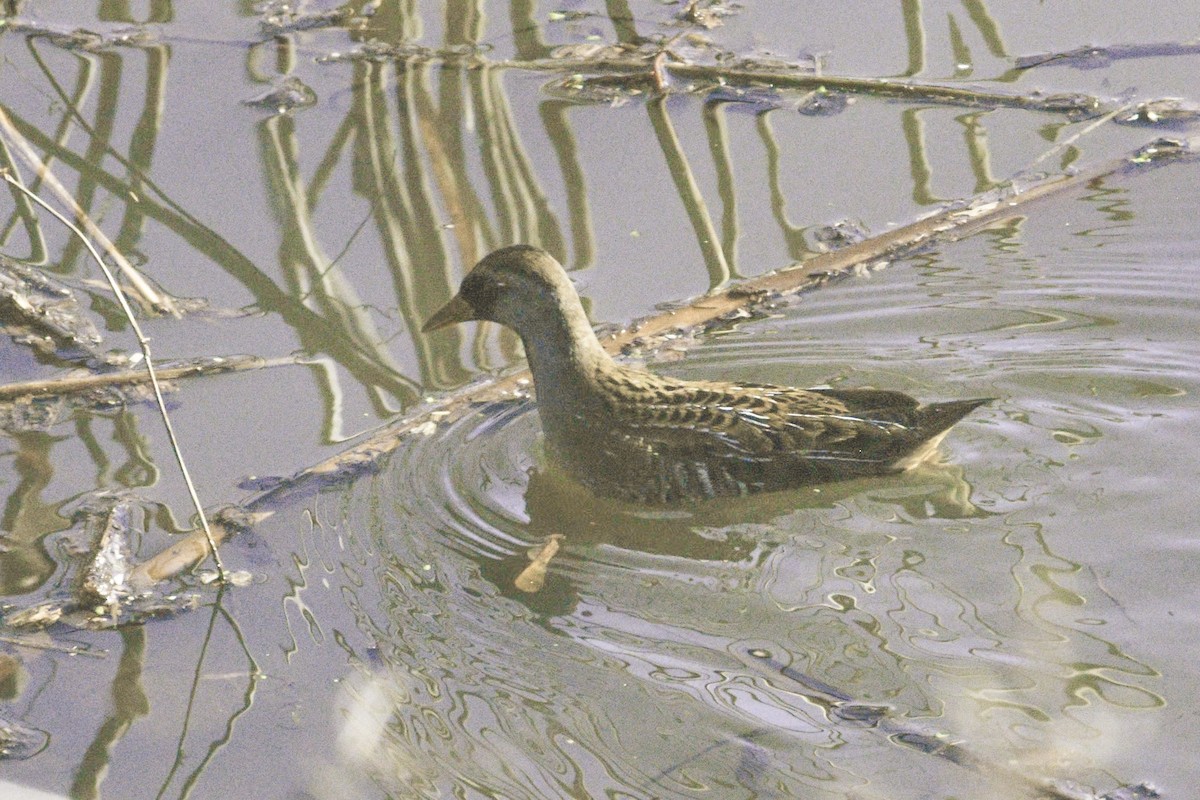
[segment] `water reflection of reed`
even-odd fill
[[[1154,670],[1099,636],[1084,636],[1061,615],[1085,602],[1103,604],[1103,588],[1085,565],[1057,554],[1034,522],[999,527],[984,561],[1009,568],[977,582],[1003,601],[981,610],[973,593],[943,577],[962,568],[910,551],[851,552],[826,542],[815,566],[807,550],[777,532],[773,551],[748,535],[697,547],[692,523],[644,522],[615,537],[587,539],[585,514],[574,538],[583,546],[627,550],[583,567],[566,559],[566,577],[541,597],[516,603],[494,555],[474,549],[440,584],[412,565],[437,562],[417,540],[382,524],[362,546],[373,558],[348,564],[343,591],[366,595],[351,611],[381,649],[381,698],[390,714],[376,768],[402,792],[484,787],[513,796],[601,796],[615,787],[636,794],[655,784],[686,797],[705,779],[742,794],[763,790],[767,759],[778,758],[788,790],[820,792],[841,735],[820,719],[796,712],[786,683],[748,679],[729,653],[748,636],[740,594],[713,590],[762,584],[753,609],[767,637],[781,607],[795,610],[786,647],[811,670],[875,691],[920,712],[938,715],[937,670],[915,675],[947,639],[969,644],[980,658],[1021,669],[978,670],[960,660],[944,668],[969,687],[979,708],[1016,721],[1050,719],[1099,697],[1118,707],[1147,707],[1162,701],[1143,685]],[[569,99],[538,97],[536,115],[527,111],[512,71],[490,66],[360,59],[346,70],[351,106],[323,140],[318,120],[281,114],[258,124],[260,162],[275,205],[278,272],[257,264],[235,244],[239,234],[201,219],[154,180],[174,43],[68,58],[42,38],[28,39],[30,59],[63,114],[50,130],[13,114],[15,126],[58,168],[77,174],[76,197],[90,215],[117,208],[120,249],[137,254],[151,223],[171,232],[245,288],[259,309],[277,316],[318,364],[329,437],[342,429],[338,399],[346,374],[384,417],[417,401],[425,387],[445,388],[515,359],[517,342],[485,329],[427,339],[414,333],[415,367],[410,375],[388,341],[373,310],[394,305],[408,332],[452,293],[461,271],[493,247],[519,240],[541,244],[574,269],[591,267],[597,254],[587,160]],[[737,175],[735,153],[748,146],[727,124],[731,101],[675,105],[658,98],[639,106],[691,229],[709,287],[742,275],[738,254],[746,184],[764,182],[787,259],[804,260],[817,252],[810,237],[817,222],[790,208],[784,179],[791,166],[778,145],[777,106],[755,111],[764,175]],[[6,504],[5,531],[27,546],[0,559],[5,594],[48,579],[55,567],[40,539],[63,525],[54,501],[41,498],[55,472],[49,436],[17,437],[18,484]],[[446,48],[479,44],[487,37],[483,3],[447,2],[435,12],[414,1],[378,5],[371,35],[402,45],[437,29]],[[114,746],[146,709],[140,670],[144,641],[126,633],[113,692],[118,708],[103,721],[77,773],[73,795],[95,796]],[[114,422],[129,462],[110,466],[88,418],[75,429],[101,483],[147,484],[158,478],[131,415]],[[52,264],[44,233],[27,203],[16,197],[14,213],[0,229],[5,247],[23,230],[30,263],[68,273],[83,271],[75,242]],[[922,110],[904,109],[896,121],[909,147],[912,196],[919,205],[937,202]],[[514,0],[507,10],[517,58],[544,60],[552,51],[536,4]],[[522,534],[540,535],[580,509],[578,498],[549,491],[535,477]],[[952,14],[954,64],[966,63],[963,29],[972,25],[992,53],[1004,53],[1004,43],[983,2],[966,3],[969,26]],[[979,190],[995,185],[983,117],[964,118],[964,155]],[[247,48],[253,72],[267,54],[279,73],[302,72],[298,37],[283,35]],[[370,229],[390,286],[366,286],[347,252]],[[911,76],[927,69],[926,35],[919,2],[903,3]],[[609,2],[605,21],[617,42],[638,44],[646,28],[624,2]],[[711,166],[690,159],[680,114],[699,113]],[[171,4],[155,0],[141,21],[119,4],[102,4],[100,13],[117,22],[169,20]],[[356,219],[330,206],[341,175],[369,209]],[[625,722],[665,703],[670,736]],[[930,499],[918,492],[909,504],[892,496],[879,501],[893,515],[913,514]],[[690,764],[698,752],[715,754],[691,774],[663,774],[662,764]],[[751,736],[764,714],[791,727],[771,738]],[[1038,656],[1016,655],[997,644],[1017,639],[1045,645]],[[669,593],[655,592],[633,567],[651,562]],[[716,635],[688,627],[696,606],[706,608]],[[374,570],[375,596],[352,570]],[[688,573],[681,555],[709,557]],[[534,141],[547,143],[555,161],[538,157]],[[629,756],[654,751],[655,767]],[[712,169],[715,198],[699,176]],[[841,582],[835,588],[810,580],[815,574]],[[1107,214],[1122,211],[1096,190]],[[96,309],[109,316],[113,309],[97,294]],[[589,509],[591,519],[612,518],[607,509]],[[715,742],[695,740],[695,731],[711,731]]]
[[[318,354],[354,378],[382,416],[413,403],[421,388],[462,384],[475,368],[507,364],[517,345],[509,335],[479,332],[469,346],[472,364],[463,363],[462,332],[430,340],[414,335],[417,375],[405,375],[370,309],[395,303],[408,330],[417,330],[423,313],[449,296],[461,269],[498,245],[521,241],[539,244],[576,269],[591,265],[596,251],[584,165],[571,124],[570,103],[550,99],[540,103],[541,131],[533,130],[531,116],[514,113],[503,69],[460,67],[417,60],[356,60],[351,69],[352,102],[309,180],[299,167],[313,136],[287,115],[261,123],[263,164],[280,219],[279,282],[255,268],[215,231],[187,215],[149,179],[170,61],[169,48],[151,43],[135,51],[146,55],[144,107],[125,146],[112,141],[125,80],[117,54],[78,60],[80,76],[74,94],[64,90],[53,66],[37,54],[45,42],[31,49],[41,71],[67,108],[57,136],[40,135],[26,124],[21,131],[81,175],[77,194],[89,212],[101,186],[113,196],[139,199],[125,205],[118,243],[134,252],[148,218],[186,238],[250,290],[260,308],[280,314],[318,364],[331,430],[337,430],[337,375]],[[724,100],[706,103],[701,111],[722,211],[718,225],[666,102],[656,99],[643,107],[706,266],[709,287],[738,276],[738,189],[730,155],[741,143],[730,140]],[[331,179],[346,170],[365,199],[392,285],[387,304],[365,296],[360,282],[345,276],[350,263],[329,254],[317,231],[326,228],[318,211]],[[437,26],[417,4],[390,4],[373,10],[368,35],[374,42],[397,46],[420,40],[426,30],[438,27],[444,49],[478,45],[493,32],[483,11],[471,2],[448,2]],[[800,261],[815,254],[811,222],[790,222],[779,177],[789,168],[779,157],[768,104],[758,115],[774,212],[790,258]],[[516,54],[524,62],[546,60],[546,27],[530,4],[513,3],[509,15]],[[627,3],[609,4],[605,18],[616,41],[627,46],[643,45],[663,30],[662,21],[639,20]],[[268,81],[261,56],[273,48],[277,71],[296,71],[304,54],[296,39],[285,35],[251,48],[252,72]],[[965,22],[950,18],[961,60],[964,26],[973,27],[992,54],[1004,54],[1002,38],[984,6],[972,4]],[[526,141],[543,135],[555,153],[565,204],[566,229],[547,193],[547,166],[530,157]],[[935,202],[926,185],[930,172],[919,133],[919,111],[904,112],[919,203]],[[925,23],[918,5],[902,9],[911,53],[908,76],[927,68]],[[966,155],[983,188],[993,186],[979,116],[973,116]],[[77,156],[65,140],[73,125],[89,132],[86,152]],[[342,252],[363,233],[364,219],[344,227]],[[122,180],[99,166],[114,155],[129,174]],[[93,83],[100,102],[91,122],[83,111]],[[153,5],[146,21],[170,18],[161,3]],[[64,265],[77,261],[77,244],[69,243]],[[4,232],[29,219],[28,212],[10,219]]]

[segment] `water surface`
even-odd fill
[[[55,626],[31,639],[0,639],[0,722],[29,732],[27,758],[4,762],[3,781],[72,797],[469,798],[1025,797],[1011,773],[1078,783],[1099,793],[1147,780],[1179,798],[1192,786],[1195,708],[1200,704],[1194,501],[1198,310],[1197,165],[1182,163],[1098,182],[1030,207],[1027,216],[875,272],[832,283],[768,313],[652,357],[649,368],[683,377],[899,389],[927,401],[994,396],[946,439],[947,466],[924,472],[654,513],[592,500],[545,469],[530,401],[482,405],[413,439],[378,470],[347,485],[289,496],[258,527],[225,545],[225,559],[253,582],[220,593],[191,575],[169,588],[196,598],[196,609],[105,632]],[[768,92],[742,103],[721,95],[621,96],[590,104],[549,92],[547,72],[334,58],[371,40],[439,49],[477,44],[483,59],[542,58],[555,46],[687,34],[664,3],[488,6],[381,5],[371,21],[270,36],[249,7],[207,11],[165,3],[95,12],[19,2],[18,17],[62,30],[148,24],[151,44],[87,51],[14,30],[0,31],[0,105],[102,228],[169,293],[208,300],[208,312],[145,321],[159,359],[250,353],[296,364],[184,383],[170,396],[177,429],[206,504],[238,502],[245,476],[291,475],[427,401],[522,363],[515,338],[485,325],[424,337],[416,331],[480,255],[517,240],[551,248],[571,270],[596,322],[620,325],[729,281],[786,266],[820,250],[819,228],[843,220],[874,233],[1023,175],[1076,168],[1122,154],[1164,132],[1013,109],[988,110],[857,96],[831,116],[797,114],[794,95]],[[925,8],[912,4],[865,18],[833,3],[806,7],[803,22],[789,3],[752,3],[704,35],[733,53],[800,62],[817,53],[827,73],[976,83],[995,90],[1189,96],[1196,55],[1118,59],[1101,68],[1012,69],[1015,57],[1099,43],[1171,43],[1199,10],[1187,3],[1147,15],[1141,5]],[[185,495],[151,407],[82,410],[45,428],[9,432],[0,462],[6,502],[0,541],[0,603],[17,609],[67,594],[86,546],[72,515],[96,489],[137,490],[141,557],[191,525]],[[47,218],[30,225],[9,202],[0,252],[58,277],[76,291],[114,349],[135,346],[82,250]],[[885,709],[894,723],[940,733],[1010,772],[991,779],[834,712],[839,697]],[[4,338],[5,381],[51,376],[73,364]],[[555,533],[565,538],[538,593],[513,587],[531,548]],[[284,114],[247,104],[290,76],[305,81],[318,101]]]

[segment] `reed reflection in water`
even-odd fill
[[[810,296],[783,317],[712,334],[682,361],[654,367],[680,375],[798,384],[878,385],[930,398],[998,394],[1003,402],[950,437],[953,472],[830,487],[667,515],[632,512],[582,498],[539,465],[536,421],[527,404],[488,408],[432,435],[347,492],[298,496],[229,551],[258,582],[222,596],[192,578],[172,587],[212,607],[117,632],[53,631],[52,650],[22,649],[3,711],[35,734],[27,760],[5,762],[5,778],[78,796],[302,796],[683,797],[1006,796],[985,780],[837,719],[813,695],[813,681],[963,737],[979,751],[1103,788],[1145,777],[1181,782],[1193,769],[1187,709],[1196,705],[1192,563],[1195,363],[1195,166],[1179,163],[1138,179],[1112,178],[975,238]],[[635,80],[592,96],[539,64],[560,44],[616,43],[717,61],[718,49],[828,52],[821,75],[901,75],[942,84],[948,75],[1008,92],[1141,86],[1157,95],[1189,95],[1187,53],[1160,49],[1095,70],[1013,71],[1013,54],[1049,39],[1063,50],[1095,37],[1176,38],[1196,9],[1107,5],[1103,14],[978,3],[938,11],[912,2],[871,18],[812,8],[799,34],[791,6],[758,2],[706,34],[719,49],[682,38],[674,4],[622,2],[563,18],[527,3],[364,4],[313,27],[263,27],[268,13],[232,6],[204,15],[158,0],[143,9],[103,3],[93,16],[30,1],[3,8],[38,27],[1,30],[4,114],[115,241],[187,314],[146,322],[162,355],[297,354],[300,366],[186,385],[173,400],[210,504],[229,502],[243,474],[289,474],[431,396],[521,361],[515,340],[483,326],[434,341],[413,333],[483,252],[518,240],[543,245],[572,269],[597,321],[627,322],[666,302],[807,258],[857,230],[876,232],[1034,169],[1066,171],[1142,144],[1160,131],[1081,122],[1068,111],[884,100],[876,94],[726,90],[648,98]],[[71,519],[78,498],[111,487],[152,491],[143,546],[150,551],[187,526],[182,490],[160,465],[170,458],[135,402],[120,410],[89,408],[11,435],[0,571],[6,603],[52,599],[69,590],[77,550]],[[16,198],[0,229],[4,255],[68,281],[113,348],[124,348],[123,327],[76,242]],[[554,533],[566,537],[536,595],[512,588],[529,546]],[[10,379],[81,366],[79,353],[34,351],[13,336]],[[300,79],[318,102],[285,110],[242,103]],[[118,28],[146,22],[148,38],[118,42]],[[195,312],[186,296],[209,298],[212,312]]]

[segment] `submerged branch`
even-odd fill
[[[761,92],[774,90],[799,91],[814,95],[861,95],[920,103],[987,109],[1010,108],[1065,115],[1072,120],[1087,119],[1110,114],[1121,102],[1075,92],[1007,92],[976,85],[931,82],[907,79],[829,75],[797,63],[746,59],[709,49],[716,62],[697,63],[672,49],[680,37],[658,42],[568,45],[556,49],[550,57],[489,61],[475,48],[451,48],[438,50],[410,44],[392,45],[371,41],[352,51],[332,53],[316,58],[320,64],[349,61],[394,62],[402,67],[435,64],[447,69],[486,70],[518,70],[562,75],[545,86],[549,93],[570,100],[612,102],[635,96],[661,96],[675,92],[692,93],[730,91],[734,100],[742,91],[752,94],[751,102],[762,102]],[[1169,97],[1145,101],[1146,112],[1115,117],[1118,123],[1144,125],[1182,125],[1200,120],[1200,108]],[[1187,52],[1198,45],[1190,43],[1177,46],[1178,52]],[[1017,71],[1032,66],[1018,61]]]
[[[1071,191],[1107,177],[1136,174],[1145,168],[1178,158],[1196,157],[1200,141],[1176,141],[1159,139],[1126,155],[1070,175],[1060,175],[999,192],[988,193],[909,224],[809,260],[801,264],[712,292],[680,307],[640,321],[602,340],[606,349],[616,354],[632,346],[651,348],[692,329],[723,326],[751,316],[754,309],[821,284],[838,275],[877,268],[942,243],[953,241],[1028,212],[1032,203]],[[485,380],[431,402],[350,449],[298,473],[288,481],[261,492],[241,506],[248,511],[263,508],[289,494],[360,474],[378,464],[386,455],[400,447],[407,437],[429,435],[438,425],[458,419],[474,405],[526,396],[531,380],[527,369],[500,378]]]
[[[502,68],[571,73],[565,81],[584,86],[589,81],[630,83],[634,80],[644,81],[647,86],[657,86],[665,78],[693,82],[688,90],[698,91],[727,86],[827,91],[969,107],[1008,107],[1089,117],[1107,112],[1105,103],[1095,96],[1073,93],[1046,94],[1003,92],[981,88],[886,78],[870,78],[828,75],[781,68],[762,68],[749,63],[731,66],[673,62],[667,59],[649,60],[620,58],[616,59],[543,59],[532,61],[505,61],[494,65]]]

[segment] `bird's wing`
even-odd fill
[[[916,409],[919,405],[917,400],[900,392],[888,390],[850,388],[846,389],[826,388],[807,390],[810,394],[818,394],[844,405],[849,413],[856,416],[863,416],[874,419],[886,419],[901,418]]]
[[[897,423],[858,417],[838,395],[770,385],[680,381],[654,376],[650,380],[639,374],[636,383],[627,382],[610,387],[614,400],[608,408],[614,419],[614,435],[637,437],[663,455],[685,456],[690,453],[699,459],[726,458],[753,460],[787,457],[863,461],[883,460],[907,428]]]

